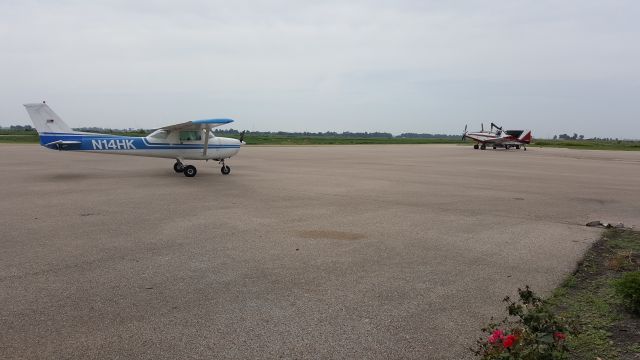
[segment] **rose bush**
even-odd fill
[[[473,350],[475,355],[487,360],[496,359],[549,360],[568,359],[568,351],[565,340],[570,332],[569,326],[565,324],[563,319],[556,316],[550,311],[541,298],[535,295],[528,286],[523,289],[518,289],[519,299],[515,302],[508,297],[503,300],[507,303],[507,309],[509,316],[500,322],[491,324],[482,330],[489,335],[478,339],[476,346]]]

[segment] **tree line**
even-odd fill
[[[619,141],[619,139],[617,138],[602,138],[596,137],[585,139],[585,135],[578,135],[577,133],[573,133],[573,135],[569,135],[565,133],[563,134],[555,135],[553,136],[553,140],[591,140],[612,141]]]

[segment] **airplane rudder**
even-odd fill
[[[37,132],[40,134],[44,132],[61,133],[75,133],[47,104],[43,102],[44,103],[26,104],[24,105]]]

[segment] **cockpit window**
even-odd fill
[[[149,137],[156,139],[160,139],[162,140],[166,139],[168,135],[168,131],[164,130],[156,130],[156,131],[150,134]]]
[[[202,136],[200,131],[180,131],[180,141],[198,141],[202,139]]]

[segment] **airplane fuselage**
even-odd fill
[[[210,138],[207,147],[206,156],[204,152],[204,141],[183,141],[176,143],[163,142],[149,137],[133,137],[91,133],[50,133],[46,132],[40,134],[40,141],[41,145],[57,150],[90,152],[95,153],[154,157],[188,160],[219,160],[231,157],[239,152],[241,144],[239,140],[231,138],[217,137]],[[67,142],[63,144],[55,144],[60,141]]]

